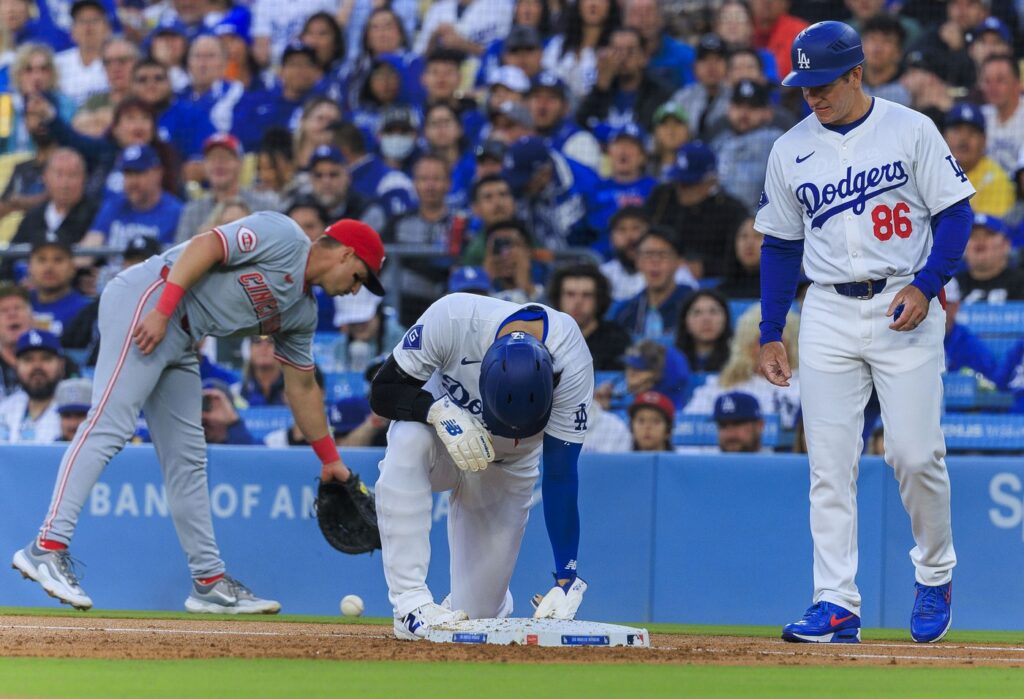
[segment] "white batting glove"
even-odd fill
[[[534,618],[545,618],[570,620],[574,619],[588,586],[582,579],[577,577],[572,583],[564,588],[556,584],[548,593],[541,598],[538,594],[533,601],[535,608]]]
[[[483,424],[474,416],[445,396],[434,402],[427,414],[427,421],[433,426],[457,466],[462,470],[481,471],[495,458],[490,436]]]

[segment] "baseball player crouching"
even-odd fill
[[[321,392],[314,379],[312,341],[317,322],[317,304],[308,287],[315,284],[334,296],[357,292],[362,285],[378,295],[384,294],[378,277],[385,253],[376,231],[359,221],[339,220],[313,243],[293,220],[276,212],[259,212],[202,234],[122,272],[106,286],[101,297],[98,320],[101,337],[91,408],[62,458],[49,509],[36,539],[13,555],[12,566],[44,588],[53,597],[82,610],[93,605],[77,580],[68,551],[83,505],[105,467],[134,433],[138,414],[143,409],[162,470],[170,512],[194,582],[184,607],[190,612],[275,613],[281,608],[277,601],[259,598],[227,573],[214,538],[206,473],[206,447],[201,419],[201,385],[195,343],[203,337],[271,335],[284,370],[285,390],[295,421],[322,462],[321,479],[347,482],[354,477],[341,461],[328,428]]]
[[[592,358],[573,318],[537,303],[523,306],[491,298],[457,292],[433,303],[395,348],[372,382],[371,404],[375,413],[393,420],[375,491],[385,574],[394,611],[394,633],[399,639],[416,640],[432,625],[470,618],[502,618],[512,613],[513,603],[508,587],[526,525],[542,453],[545,461],[542,485],[545,521],[555,557],[555,584],[538,605],[534,617],[573,619],[587,586],[576,574],[579,533],[577,462],[586,433],[594,383]],[[430,553],[432,492],[450,490],[448,528],[451,563],[451,595],[445,606],[436,604],[426,582]]]
[[[973,221],[968,201],[975,191],[933,123],[922,114],[863,92],[863,52],[858,34],[844,23],[828,21],[809,26],[794,39],[792,69],[782,84],[799,87],[813,112],[774,144],[754,227],[765,235],[762,251],[761,371],[774,385],[786,386],[791,373],[781,336],[802,264],[812,282],[803,305],[799,337],[801,401],[810,462],[814,603],[799,621],[784,626],[782,637],[793,642],[859,642],[861,598],[855,582],[857,566],[857,466],[862,447],[863,411],[873,386],[878,392],[885,431],[885,459],[894,469],[916,544],[909,554],[916,571],[916,597],[910,622],[911,636],[918,642],[938,641],[951,625],[951,579],[956,560],[951,534],[950,491],[941,429],[944,316],[942,292],[964,250]]]

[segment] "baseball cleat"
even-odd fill
[[[840,606],[824,601],[813,605],[806,611],[801,620],[786,625],[782,632],[782,639],[791,642],[827,643],[859,643],[861,622],[859,616]]]
[[[556,584],[544,597],[537,594],[530,600],[535,610],[532,618],[574,619],[588,586],[582,578],[578,577],[561,585]]]
[[[80,586],[74,568],[74,564],[67,549],[55,550],[41,549],[35,541],[15,553],[12,560],[12,567],[20,572],[24,578],[37,582],[48,595],[79,610],[89,610],[92,606],[93,602]]]
[[[214,582],[205,585],[193,579],[193,588],[184,605],[187,611],[195,613],[246,614],[277,614],[282,606],[277,601],[258,598],[241,582],[225,574],[223,577]]]
[[[401,617],[394,617],[394,634],[400,640],[418,640],[424,637],[427,627],[451,622],[468,620],[468,616],[465,611],[447,609],[435,603],[431,602],[424,605]]]
[[[913,640],[920,643],[930,643],[939,641],[944,637],[950,628],[952,619],[951,600],[951,582],[937,586],[927,586],[915,582],[916,596],[911,618],[910,630]]]

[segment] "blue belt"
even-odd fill
[[[883,278],[878,280],[870,280],[863,282],[856,282],[837,284],[833,285],[836,292],[842,295],[862,299],[871,299],[874,295],[883,292],[888,280]]]

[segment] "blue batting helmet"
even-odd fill
[[[552,409],[554,382],[552,359],[548,350],[542,342],[528,333],[515,331],[495,340],[482,359],[479,387],[483,405],[482,415],[488,429],[495,435],[515,439],[527,438],[540,432],[545,428]]]
[[[782,85],[790,87],[815,87],[825,85],[835,80],[849,70],[863,63],[865,60],[860,37],[854,29],[845,23],[834,21],[824,21],[809,26],[797,35],[791,48],[792,70],[783,80]]]

